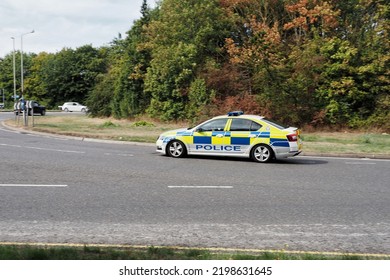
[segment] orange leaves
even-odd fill
[[[295,28],[298,29],[302,29],[309,32],[310,27],[315,24],[319,25],[324,30],[336,27],[338,22],[337,21],[337,17],[341,11],[334,10],[332,6],[327,1],[313,0],[300,0],[295,4],[285,5],[285,9],[291,14],[292,20],[284,25],[284,29],[287,30]]]
[[[225,40],[226,46],[227,51],[230,56],[230,61],[234,64],[250,64],[255,65],[267,58],[269,60],[272,55],[273,51],[277,48],[281,41],[281,37],[279,31],[278,25],[277,21],[272,27],[263,22],[257,20],[255,16],[254,15],[247,24],[247,32],[250,33],[246,41],[242,44],[237,44],[232,38],[228,38]]]
[[[243,61],[240,55],[241,51],[240,52],[240,47],[236,45],[236,44],[232,38],[226,38],[225,43],[226,43],[226,47],[228,54],[229,54],[231,63],[236,64],[242,63]]]
[[[222,99],[218,99],[214,100],[214,105],[211,110],[212,114],[216,115],[220,115],[233,110],[241,110],[248,114],[262,115],[267,117],[271,117],[272,115],[268,108],[270,104],[263,102],[259,103],[258,97],[255,95],[251,95],[247,93],[239,94],[230,96],[226,96]]]
[[[286,10],[291,13],[304,10],[307,6],[309,1],[307,0],[301,0],[297,2],[299,3],[288,5],[287,3],[285,6]],[[313,1],[316,2],[316,0]]]
[[[278,22],[275,22],[271,27],[264,22],[263,21],[259,21],[253,16],[250,21],[250,22],[249,26],[255,35],[258,34],[262,34],[262,36],[265,42],[271,44],[276,45],[280,43],[281,41],[279,30],[278,26],[279,26]]]

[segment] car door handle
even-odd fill
[[[222,134],[217,134],[216,137],[221,138],[225,135]]]

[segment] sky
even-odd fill
[[[55,53],[65,48],[70,48],[74,49],[84,45],[91,45],[96,48],[108,45],[120,32],[124,38],[127,32],[131,27],[134,21],[141,17],[140,11],[143,0],[0,0],[0,58],[12,53],[13,49],[13,41],[11,37],[15,37],[15,50],[20,52],[21,46],[21,36],[23,41],[23,53],[37,53],[44,52]],[[147,0],[149,7],[155,7],[155,0]],[[34,30],[34,33],[28,33]]]

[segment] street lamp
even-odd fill
[[[23,79],[24,77],[23,60],[23,36],[26,35],[36,32],[33,30],[30,32],[28,32],[21,35],[21,96],[23,96],[24,87],[24,83]]]
[[[14,102],[16,102],[16,74],[15,57],[15,38],[13,37],[10,38],[13,40],[13,75],[14,91]]]

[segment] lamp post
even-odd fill
[[[10,38],[13,40],[13,76],[14,92],[14,102],[16,102],[16,74],[15,57],[15,38],[13,37]]]
[[[24,77],[23,60],[23,36],[26,35],[36,32],[33,30],[30,32],[28,32],[21,35],[21,96],[23,96],[24,86]]]

